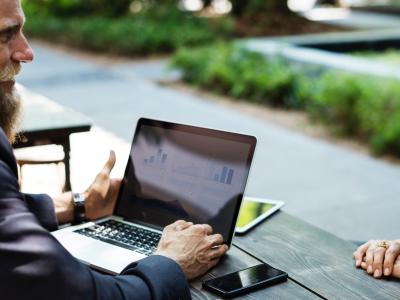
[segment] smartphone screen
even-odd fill
[[[208,289],[225,296],[233,296],[248,291],[256,289],[254,288],[265,286],[284,281],[287,279],[287,273],[272,267],[266,264],[261,264],[236,272],[232,273],[216,278],[203,282],[203,286]]]

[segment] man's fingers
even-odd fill
[[[174,231],[178,230],[178,231],[188,227],[192,225],[194,223],[183,221],[185,220],[179,220],[165,227],[165,231]]]
[[[120,178],[115,178],[111,179],[111,184],[118,187],[121,185],[122,181],[122,179]]]
[[[218,258],[216,259],[211,260],[209,264],[208,265],[208,269],[210,269],[218,264],[219,260]]]
[[[359,267],[361,266],[361,263],[370,244],[370,240],[369,242],[365,243],[359,247],[358,248],[353,254],[353,256],[356,262],[356,266]]]
[[[398,242],[393,242],[386,251],[384,260],[383,269],[383,273],[385,276],[389,276],[392,272],[394,263],[396,259],[400,254],[400,243]]]
[[[193,223],[191,222],[184,222],[186,223],[182,223],[178,225],[176,225],[175,230],[178,231],[184,230],[193,225]]]
[[[112,192],[117,193],[118,193],[119,190],[122,182],[122,179],[117,179],[113,178],[112,180],[111,178],[111,186],[113,187]]]
[[[110,174],[116,162],[116,156],[114,151],[112,150],[111,149],[110,154],[108,160],[104,166],[102,170],[102,172],[107,173],[105,174]]]
[[[373,253],[374,257],[373,258],[373,266],[372,264],[373,272],[373,276],[376,278],[380,278],[382,275],[382,270],[384,258],[385,256],[386,248],[382,247],[376,247]]]
[[[210,235],[205,238],[210,242],[211,247],[218,246],[222,244],[223,242],[223,238],[221,234],[213,234],[215,235]]]
[[[112,150],[111,149],[109,157],[106,163],[102,169],[97,175],[94,182],[93,181],[93,185],[101,187],[104,186],[104,183],[109,180],[111,171],[112,170],[114,166],[116,161],[115,152]],[[108,186],[107,189],[108,191]]]
[[[212,233],[212,227],[210,225],[206,224],[196,224],[193,226],[193,230],[198,231],[196,232],[201,233],[207,235],[211,235]]]
[[[211,235],[213,232],[213,230],[211,226],[207,224],[203,224],[202,226],[204,227],[205,232],[207,235]]]
[[[210,251],[209,258],[212,260],[216,259],[222,256],[227,252],[228,248],[228,246],[226,245],[221,245],[215,248],[212,248]]]

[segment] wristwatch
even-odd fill
[[[74,223],[77,224],[81,223],[85,221],[86,221],[85,201],[86,200],[83,194],[81,193],[73,193],[74,211]]]

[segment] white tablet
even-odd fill
[[[283,201],[272,200],[252,197],[245,197],[241,206],[238,219],[236,226],[236,233],[241,234],[245,233],[258,224],[264,220],[269,216],[278,210],[284,205]]]

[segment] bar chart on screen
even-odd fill
[[[147,158],[144,159],[143,162],[146,166],[153,167],[165,167],[167,162],[168,156],[166,153],[163,153],[163,149],[160,148],[155,155],[151,155]]]
[[[211,165],[207,178],[207,179],[218,183],[231,185],[232,183],[233,178],[234,174],[234,169],[230,168],[227,166],[222,166],[218,167],[214,165]]]

